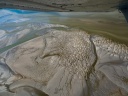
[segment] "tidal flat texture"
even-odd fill
[[[128,96],[128,40],[128,28],[126,23],[121,14],[116,12],[111,12],[109,13],[105,13],[98,15],[98,13],[92,14],[94,13],[80,13],[78,14],[82,16],[75,15],[78,13],[72,13],[73,15],[69,14],[69,13],[65,16],[66,13],[59,13],[58,12],[59,16],[46,16],[50,22],[46,23],[41,23],[47,19],[45,17],[44,19],[40,13],[33,16],[37,16],[36,21],[31,22],[25,21],[18,23],[12,22],[10,23],[6,22],[0,26],[0,82],[0,96]],[[25,18],[21,20],[26,20]],[[31,17],[29,14],[29,18]]]
[[[15,96],[22,96],[19,94],[31,94],[26,90],[29,90],[28,86],[36,89],[43,92],[50,96],[127,96],[128,92],[128,71],[127,67],[128,63],[128,47],[125,45],[119,44],[107,38],[96,35],[91,35],[83,31],[77,30],[59,31],[61,30],[52,30],[48,33],[28,41],[17,46],[3,53],[1,56],[2,57],[6,58],[6,64],[16,73],[12,75],[16,78],[9,84],[9,90],[20,95]],[[17,90],[22,87],[25,87],[25,93]],[[19,75],[21,78],[19,79]],[[32,93],[35,94],[37,93]]]

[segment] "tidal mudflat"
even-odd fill
[[[49,24],[44,23],[32,22],[26,23],[26,22],[10,25],[8,24],[1,27],[1,32],[0,41],[0,69],[1,67],[0,74],[1,72],[0,79],[0,96],[55,96],[128,96],[128,42],[128,30],[128,26],[123,17],[120,13],[114,12],[116,13],[108,13],[100,14],[88,13],[90,14],[79,13],[81,16],[76,15],[78,13],[74,13],[74,15],[69,14],[65,16],[64,13],[59,13],[59,16],[53,15],[49,17]],[[8,32],[6,27],[14,29],[12,30],[8,29]],[[37,18],[39,19],[43,21],[43,19]],[[115,19],[115,15],[117,16]]]

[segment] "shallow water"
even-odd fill
[[[128,40],[127,35],[128,37],[128,29],[127,24],[122,14],[116,11],[115,12],[103,13],[95,13],[77,12],[70,13],[62,12],[63,13],[55,12],[39,12],[14,10],[6,10],[2,9],[4,10],[0,10],[2,14],[0,14],[0,33],[1,31],[0,37],[1,41],[4,40],[5,40],[3,44],[3,42],[1,42],[0,47],[0,54],[3,50],[4,47],[4,49],[8,49],[7,47],[11,46],[11,47],[26,41],[36,37],[38,32],[41,31],[47,31],[49,28],[50,30],[49,26],[53,27],[54,25],[54,24],[58,24],[61,26],[55,26],[56,28],[63,29],[58,27],[61,27],[66,26],[70,28],[74,28],[86,31],[88,33],[101,35],[112,39],[113,40],[117,42],[123,43],[127,45]],[[9,39],[9,43],[8,41],[7,39]],[[53,24],[53,25],[49,25],[52,24]]]
[[[0,14],[0,33],[1,31],[0,38],[0,53],[1,53],[17,45],[22,43],[39,36],[39,34],[43,34],[47,32],[48,32],[48,30],[55,27],[58,28],[60,27],[67,28],[65,25],[55,24],[50,23],[50,19],[48,19],[52,16],[54,16],[55,15],[51,13],[47,13],[43,12],[45,13],[26,11],[24,13],[24,11],[20,13],[19,11],[21,10],[17,11],[19,12],[18,14],[16,10],[0,10],[2,14]]]

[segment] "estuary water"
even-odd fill
[[[73,13],[67,12],[47,12],[27,11],[23,10],[5,9],[1,9],[0,12],[0,53],[1,53],[6,50],[19,44],[36,37],[40,35],[37,33],[44,33],[50,29],[55,28],[74,28],[82,30],[92,34],[96,34],[104,36],[112,39],[116,41],[127,45],[128,40],[127,35],[128,37],[128,29],[127,24],[122,14],[116,11],[115,12],[101,13],[97,13],[77,12],[71,12]]]
[[[1,53],[15,46],[32,39],[41,35],[48,32],[48,30],[52,29],[53,28],[60,28],[60,27],[64,28],[68,28],[67,26],[59,24],[54,24],[50,23],[50,17],[55,15],[56,17],[56,14],[51,12],[52,13],[42,12],[29,11],[19,10],[11,10],[2,9],[4,10],[0,10],[0,53]]]

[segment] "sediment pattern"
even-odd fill
[[[13,83],[10,88],[11,90],[16,89],[22,86],[30,86],[35,88],[46,93],[50,96],[113,96],[113,94],[121,94],[118,96],[122,96],[127,94],[128,90],[128,84],[126,83],[128,79],[128,72],[127,68],[128,62],[128,48],[126,45],[115,43],[110,40],[100,36],[94,35],[90,35],[85,32],[77,30],[70,30],[69,32],[54,30],[39,37],[17,46],[9,51],[5,52],[4,58],[6,58],[6,62],[11,69],[18,74],[22,75],[23,77],[22,79]],[[116,91],[112,92],[112,91],[118,89],[120,90],[120,92]],[[110,89],[112,90],[108,90],[109,86],[111,86]],[[28,81],[25,80],[27,77]],[[108,88],[105,87],[108,86]],[[102,92],[105,91],[107,92]]]
[[[128,48],[125,44],[121,44],[114,42],[111,40],[107,38],[95,35],[95,36],[92,37],[92,40],[97,48],[97,49],[101,49],[107,52],[107,54],[112,55],[110,56],[115,56],[119,58],[121,59],[119,60],[128,60]]]

